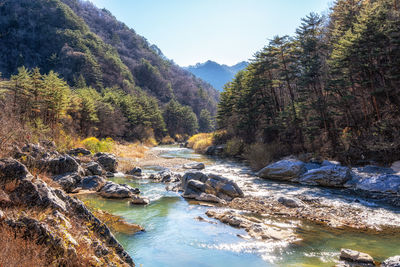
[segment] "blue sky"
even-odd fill
[[[311,12],[326,13],[334,0],[89,0],[99,7],[108,9],[120,20],[160,48],[166,56],[182,66],[192,65],[201,62],[212,60],[222,64],[232,65],[238,62],[251,58],[253,54],[259,50],[275,35],[292,35],[300,24],[300,19]]]

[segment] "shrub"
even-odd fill
[[[226,130],[218,130],[213,133],[213,143],[217,145],[224,144],[226,144],[229,139],[229,136]]]
[[[174,144],[175,142],[175,140],[171,137],[168,135],[164,137],[163,137],[161,141],[161,144]]]
[[[224,151],[225,155],[231,157],[238,156],[242,154],[244,146],[244,141],[238,138],[232,138],[234,139],[230,139],[226,144],[225,150]]]
[[[193,136],[188,140],[188,144],[187,146],[194,149],[195,151],[203,153],[207,148],[213,144],[213,134],[211,133],[201,133]]]
[[[113,148],[114,142],[115,141],[111,138],[102,139],[100,140],[95,137],[89,137],[82,141],[83,146],[87,149],[91,151],[92,153],[103,152],[110,152]]]
[[[281,145],[277,143],[265,144],[259,143],[255,143],[246,147],[243,154],[244,158],[248,161],[252,169],[258,170],[264,167],[269,163],[283,154],[284,149],[282,149]]]

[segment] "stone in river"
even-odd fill
[[[287,181],[293,181],[295,180],[306,171],[305,163],[299,160],[295,159],[284,159],[273,163],[260,170],[256,175],[262,178],[280,180]]]

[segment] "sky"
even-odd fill
[[[107,9],[112,12],[114,16],[161,49],[165,56],[181,66],[186,66],[211,60],[215,61],[221,64],[233,65],[241,61],[247,60],[266,45],[268,41],[276,35],[293,35],[296,28],[301,24],[301,19],[311,12],[326,14],[332,4],[333,0],[90,0],[98,7]]]

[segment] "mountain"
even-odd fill
[[[213,61],[210,60],[204,63],[199,63],[193,66],[186,67],[185,69],[189,71],[196,76],[210,83],[213,87],[220,91],[222,91],[225,84],[231,81],[235,77],[236,73],[240,71],[247,67],[248,63],[245,61],[235,64],[237,65],[229,66],[225,65],[221,65]]]
[[[42,72],[56,71],[71,85],[75,84],[80,76],[84,78],[87,85],[94,87],[99,91],[107,87],[115,87],[122,88],[126,93],[142,90],[158,99],[161,106],[175,98],[181,104],[190,106],[196,114],[200,115],[201,110],[206,109],[215,114],[219,93],[209,85],[165,58],[158,46],[149,44],[145,38],[137,34],[123,23],[119,21],[107,10],[98,8],[88,1],[76,0],[6,0],[1,2],[0,9],[0,71],[3,77],[7,78],[16,73],[18,67],[23,66],[28,68],[39,67]]]

